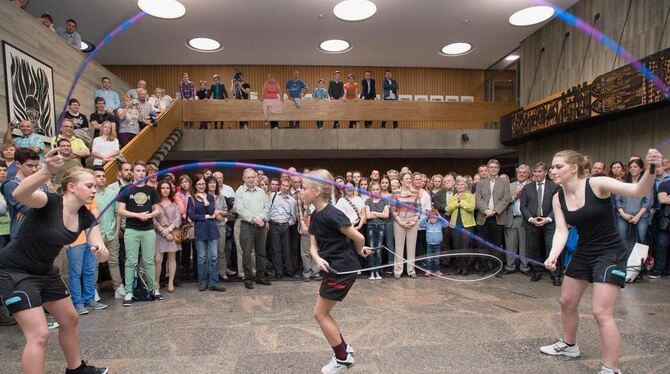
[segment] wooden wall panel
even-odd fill
[[[233,66],[223,65],[108,65],[110,70],[132,84],[141,79],[146,80],[149,88],[162,87],[172,96],[177,92],[182,73],[187,72],[194,83],[204,80],[211,84],[213,74],[219,74],[229,91],[231,79],[235,68],[244,73],[246,80],[256,92],[260,91],[267,73],[272,73],[283,85],[291,76],[294,70],[300,71],[302,79],[312,88],[316,86],[318,79],[324,79],[327,83],[332,77],[335,70],[340,70],[345,80],[347,74],[354,73],[359,84],[366,70],[371,70],[373,76],[377,81],[377,90],[381,95],[381,82],[386,67],[360,67],[314,66],[256,65]],[[476,102],[484,101],[484,71],[471,69],[412,68],[400,67],[389,68],[399,85],[399,94],[474,96]],[[403,128],[421,128],[425,127],[442,128],[485,128],[485,124],[481,122],[464,121],[416,122],[407,121],[400,124]],[[303,122],[300,127],[310,128],[314,126],[314,122]],[[250,123],[250,128],[263,128],[263,123]],[[236,128],[235,123],[226,123],[226,127]]]

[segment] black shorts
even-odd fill
[[[624,251],[617,251],[612,253],[594,255],[575,253],[566,270],[565,275],[573,278],[590,282],[605,283],[617,285],[624,289],[625,285],[625,277],[627,265],[627,253]]]
[[[356,274],[343,275],[323,274],[322,272],[323,277],[319,292],[319,295],[324,298],[335,301],[342,301],[348,293],[356,279]]]
[[[5,305],[11,314],[21,311],[42,306],[44,302],[56,301],[70,296],[67,288],[59,274],[55,272],[51,272],[47,274],[41,275],[30,274],[6,270],[0,270],[0,299]]]

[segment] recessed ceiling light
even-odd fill
[[[80,50],[85,53],[88,53],[94,50],[95,49],[95,45],[93,43],[83,40],[82,39]]]
[[[326,53],[343,53],[349,51],[351,47],[350,43],[344,40],[336,39],[332,39],[321,42],[319,46],[319,50]]]
[[[520,56],[518,55],[510,55],[505,58],[506,61],[514,61],[518,59],[519,59]]]
[[[372,1],[366,0],[346,0],[340,2],[334,7],[333,11],[336,17],[345,21],[359,21],[367,19],[371,17],[376,13],[377,9],[376,5]]]
[[[458,42],[456,43],[452,43],[445,46],[441,49],[441,54],[448,56],[456,56],[463,55],[472,51],[472,45],[468,43],[462,42]]]
[[[224,48],[220,45],[222,44],[216,40],[210,38],[200,37],[190,39],[187,43],[187,47],[188,47],[196,51],[203,52],[214,52],[222,50]]]
[[[526,8],[516,12],[509,18],[509,22],[513,25],[518,26],[527,26],[537,24],[542,22],[552,17],[554,13],[554,8],[547,6],[536,6],[532,7]]]
[[[186,11],[184,6],[178,0],[138,0],[138,6],[141,10],[150,15],[158,18],[169,19],[174,19],[182,17]]]

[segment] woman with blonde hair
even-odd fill
[[[575,151],[567,150],[556,153],[552,162],[554,181],[563,187],[553,197],[552,202],[556,225],[551,251],[545,263],[546,268],[553,272],[559,257],[565,246],[568,236],[568,225],[576,227],[579,233],[578,245],[566,270],[560,300],[563,337],[557,343],[539,348],[543,353],[556,356],[580,357],[580,350],[576,343],[576,335],[580,317],[578,306],[589,283],[593,284],[592,312],[599,330],[602,349],[602,366],[598,374],[619,374],[620,334],[613,315],[614,305],[619,294],[619,289],[625,286],[627,262],[627,248],[618,232],[610,198],[612,194],[630,197],[642,197],[652,189],[654,182],[654,171],[646,172],[637,183],[626,183],[607,177],[585,178],[585,157]],[[654,149],[649,149],[646,158],[647,164],[661,167],[662,154]]]
[[[402,258],[407,259],[407,273],[412,279],[417,277],[414,264],[417,243],[419,212],[422,206],[421,197],[419,191],[412,186],[412,174],[409,172],[402,172],[399,176],[401,185],[399,189],[394,191],[393,198],[396,202],[403,203],[392,206],[392,216],[395,222],[394,227],[395,254],[394,265],[394,275],[396,279],[400,278],[403,272],[403,263]],[[406,244],[407,254],[403,257]]]
[[[117,136],[114,123],[108,121],[104,121],[101,126],[101,135],[95,138],[94,139],[92,145],[92,156],[94,157],[93,166],[101,166],[108,162],[113,160],[120,155],[120,145]]]

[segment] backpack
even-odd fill
[[[135,276],[132,284],[133,294],[133,301],[152,301],[156,299],[149,292],[146,280],[147,278],[146,272],[143,268],[138,266],[135,272]]]

